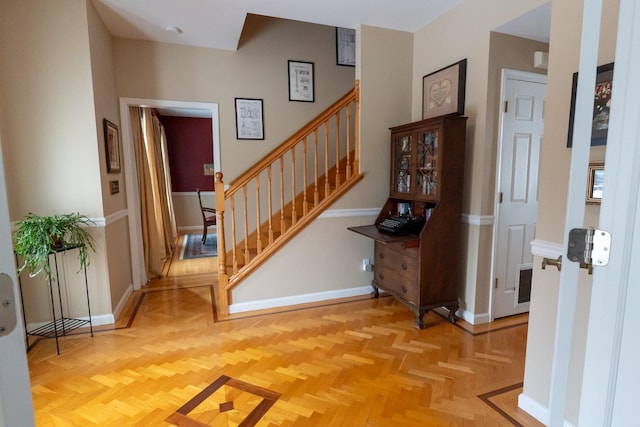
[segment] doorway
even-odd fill
[[[528,312],[533,262],[533,257],[529,244],[534,239],[537,214],[539,157],[544,125],[544,106],[546,87],[546,76],[541,74],[504,69],[502,73],[501,100],[502,112],[500,116],[498,152],[498,174],[496,182],[496,225],[494,232],[492,305],[492,319]]]
[[[120,105],[124,169],[127,177],[126,184],[132,265],[132,273],[133,289],[138,290],[147,283],[146,269],[144,265],[144,250],[141,239],[142,229],[140,218],[140,212],[139,197],[137,185],[137,173],[135,165],[132,129],[129,111],[129,106],[137,106],[161,109],[179,109],[199,115],[205,114],[212,119],[212,127],[214,162],[214,172],[220,171],[220,146],[219,127],[218,104],[210,103],[130,98],[120,98]]]

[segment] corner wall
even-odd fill
[[[451,10],[435,21],[415,33],[414,40],[414,51],[412,113],[413,120],[420,120],[422,112],[422,78],[426,75],[467,57],[467,68],[465,114],[468,118],[467,129],[463,211],[466,218],[466,265],[465,282],[460,285],[462,316],[471,323],[482,323],[490,320],[489,306],[492,232],[494,201],[496,145],[494,131],[496,117],[494,95],[499,89],[490,70],[491,31],[501,25],[545,3],[541,0],[530,0],[515,2],[507,0],[489,0],[481,2],[465,2]],[[516,66],[520,61],[513,61]]]
[[[562,246],[570,163],[571,149],[566,147],[573,72],[577,72],[579,61],[580,39],[583,2],[579,0],[566,0],[552,3],[552,17],[544,140],[541,148],[538,218],[536,241],[548,246],[557,246],[562,252]],[[542,421],[548,414],[548,404],[558,299],[560,273],[553,269],[541,270],[541,255],[537,254],[534,264],[524,384],[524,390],[519,402],[520,406]],[[581,271],[573,340],[566,415],[568,421],[577,426],[584,357],[592,280],[585,271]],[[602,65],[614,60],[619,0],[604,0],[598,63]],[[584,226],[598,226],[599,207],[586,206]],[[603,160],[606,147],[593,147],[591,151],[591,160]]]

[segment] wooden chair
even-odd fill
[[[208,227],[216,225],[216,211],[214,208],[204,207],[203,206],[201,198],[200,189],[196,189],[203,220],[203,227],[204,227],[202,235],[202,244],[205,244],[208,230]]]

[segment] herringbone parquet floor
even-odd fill
[[[60,339],[61,355],[56,355],[54,340],[40,340],[28,354],[37,426],[371,426],[382,427],[409,426],[534,426],[541,425],[517,407],[517,396],[521,391],[527,326],[526,315],[475,328],[461,321],[455,326],[433,312],[425,316],[426,329],[415,330],[411,312],[391,297],[351,301],[272,314],[257,315],[214,323],[210,273],[161,280],[131,298],[131,304],[113,329],[97,332],[93,338],[85,333]]]

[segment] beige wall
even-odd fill
[[[498,67],[521,68],[532,47],[531,43],[515,38],[492,36],[492,31],[499,26],[544,3],[539,0],[513,2],[506,0],[493,0],[484,2],[465,2],[450,11],[437,20],[415,33],[414,48],[412,118],[416,120],[422,117],[422,82],[423,76],[465,58],[467,62],[465,113],[469,118],[467,125],[464,198],[463,212],[477,219],[482,216],[493,215],[494,201],[496,148],[495,131],[497,118],[495,97],[499,95],[499,78],[495,74]],[[489,309],[492,227],[477,225],[478,221],[471,221],[476,223],[466,225],[466,265],[465,282],[460,285],[461,305],[465,319],[473,322],[486,321],[490,318]],[[497,47],[517,53],[516,57],[491,55],[492,42]],[[447,49],[442,48],[444,42]]]
[[[335,51],[335,29],[331,27],[250,15],[245,25],[245,31],[239,48],[236,52],[120,39],[114,40],[114,53],[118,96],[123,97],[218,103],[220,119],[221,163],[225,182],[229,182],[291,135],[303,124],[309,121],[343,95],[354,87],[354,68],[336,66]],[[234,97],[256,98],[263,99],[265,135],[265,141],[236,140]],[[288,95],[288,60],[313,62],[315,77],[315,102],[290,102]]]
[[[361,116],[360,137],[361,143],[360,160],[364,178],[344,197],[336,202],[330,209],[354,209],[371,208],[380,209],[388,196],[389,188],[389,127],[410,121],[410,86],[412,35],[407,33],[364,26],[357,30],[357,76],[361,85]],[[320,219],[303,232],[233,292],[232,297],[234,303],[358,287],[369,286],[372,278],[370,272],[362,272],[361,267],[363,258],[373,258],[373,241],[349,231],[345,227],[372,223],[376,217],[366,216]]]
[[[8,0],[3,2],[0,17],[0,80],[3,96],[0,102],[5,114],[3,147],[11,221],[17,221],[29,212],[44,215],[71,212],[79,212],[102,222],[103,215],[102,178],[102,140],[98,126],[92,72],[93,48],[100,46],[105,38],[104,28],[97,27],[93,6],[85,0],[67,0],[62,8],[58,2],[42,2],[35,0]],[[112,312],[106,251],[105,229],[99,224],[90,230],[97,242],[97,252],[90,254],[89,285],[93,316],[110,316]],[[25,298],[27,322],[45,321],[48,314],[46,299]],[[23,275],[24,287],[43,288],[40,280],[33,280]],[[84,293],[84,283],[80,286],[70,286],[70,299],[75,299],[75,293]],[[69,282],[75,284],[79,277],[70,274]],[[99,38],[90,43],[89,36],[90,31]],[[102,76],[110,74],[108,62]],[[99,76],[97,84],[103,84],[106,80]]]
[[[113,312],[125,296],[132,285],[132,272],[130,259],[129,232],[126,199],[125,173],[107,174],[103,119],[107,119],[120,128],[118,98],[117,100],[112,49],[112,38],[91,2],[87,1],[87,10],[95,115],[97,133],[96,137],[99,159],[102,199],[105,222],[103,231],[105,244],[99,255],[105,258],[104,274],[100,280],[109,290],[110,301],[109,312]],[[120,193],[111,195],[109,182],[113,180],[119,181]]]
[[[580,42],[582,2],[578,0],[569,0],[561,2],[553,2],[544,140],[542,144],[540,170],[537,239],[557,244],[562,244],[571,149],[566,147],[572,79],[572,74],[578,70]],[[559,273],[554,269],[540,270],[541,258],[535,257],[524,385],[524,396],[546,408],[548,403],[558,295]],[[566,417],[577,426],[580,393],[591,288],[591,276],[581,271],[572,354]],[[618,0],[605,0],[604,4],[598,63],[602,65],[614,61],[615,39],[617,28]],[[597,226],[599,207],[587,206],[585,214],[585,226]],[[591,160],[604,160],[605,147],[595,147],[591,149]]]

